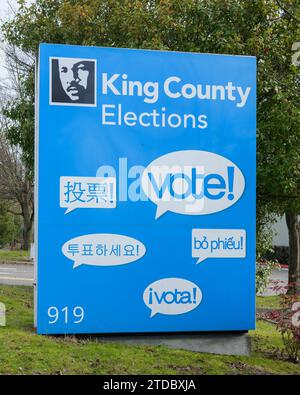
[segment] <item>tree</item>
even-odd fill
[[[10,203],[10,206],[6,208],[8,212],[10,212],[15,215],[20,215],[23,219],[23,249],[28,250],[30,246],[33,220],[33,188],[28,176],[26,169],[22,161],[22,156],[19,149],[11,145],[4,135],[3,130],[5,127],[5,122],[2,118],[2,130],[0,134],[0,198]]]
[[[5,135],[12,144],[21,148],[22,152],[22,159],[27,170],[27,174],[30,179],[33,179],[34,157],[34,67],[34,58],[18,49],[13,45],[6,44],[5,50],[7,61],[7,69],[9,73],[10,85],[3,91],[1,103],[2,114],[6,120],[5,125]]]
[[[258,76],[258,159],[257,173],[258,236],[263,235],[264,216],[272,212],[284,213],[287,208],[297,214],[299,205],[299,108],[298,104],[299,76],[296,68],[291,61],[291,49],[293,44],[300,37],[299,10],[299,1],[291,0],[201,0],[81,0],[37,0],[29,3],[19,0],[20,8],[12,20],[3,25],[3,34],[7,43],[33,58],[37,55],[39,42],[44,42],[119,47],[236,54],[257,56]],[[19,98],[11,103],[9,115],[15,121],[19,132],[12,130],[10,136],[14,143],[19,143],[29,159],[29,163],[33,163],[33,110],[34,84],[33,65],[24,77],[25,102]],[[20,119],[23,113],[26,120],[25,127]],[[259,242],[258,246],[266,247],[266,243]]]
[[[17,219],[17,217],[10,212],[10,204],[6,201],[0,201],[0,247],[2,248],[9,243],[13,244],[19,237],[21,225]]]
[[[293,210],[289,211],[287,210],[285,214],[287,227],[288,227],[289,241],[289,279],[288,277],[289,286],[288,293],[298,293],[300,285],[300,270],[299,266],[300,258],[300,227],[297,212],[296,214]]]

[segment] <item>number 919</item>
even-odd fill
[[[84,317],[84,311],[83,307],[79,306],[75,306],[71,311],[70,313],[69,308],[68,306],[67,306],[59,310],[56,306],[52,306],[48,308],[48,309],[49,324],[54,324],[58,322],[59,320],[63,320],[65,324],[72,323],[79,324],[83,321]]]

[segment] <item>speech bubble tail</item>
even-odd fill
[[[206,257],[199,257],[196,263],[197,264],[199,264],[208,258]]]
[[[65,215],[76,209],[76,207],[68,207],[66,211],[64,212],[64,216]]]
[[[168,209],[166,209],[163,207],[158,205],[157,207],[155,219],[158,219],[160,217],[168,211]]]
[[[75,262],[74,260],[73,269],[75,269],[80,266],[81,266],[81,263],[76,261]]]
[[[150,318],[153,318],[157,313],[157,311],[151,310],[151,313]]]

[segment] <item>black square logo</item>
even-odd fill
[[[59,57],[57,58],[50,58],[50,105],[83,106],[96,106],[96,59],[65,58]]]

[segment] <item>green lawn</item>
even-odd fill
[[[280,297],[276,296],[272,296],[266,297],[258,296],[256,299],[256,307],[259,308],[265,308],[276,309],[280,308]]]
[[[85,340],[74,337],[52,337],[36,335],[33,330],[33,296],[31,287],[11,286],[0,285],[0,302],[6,303],[7,311],[7,327],[0,327],[0,374],[162,374],[300,374],[300,364],[296,365],[282,360],[278,360],[274,352],[275,348],[282,348],[281,338],[274,326],[263,321],[258,321],[257,330],[251,332],[252,344],[252,357],[220,356],[169,349],[165,347],[143,346],[132,346],[110,343],[102,343],[94,338]]]
[[[29,251],[21,250],[12,251],[8,250],[0,250],[0,261],[25,261],[29,259]]]

